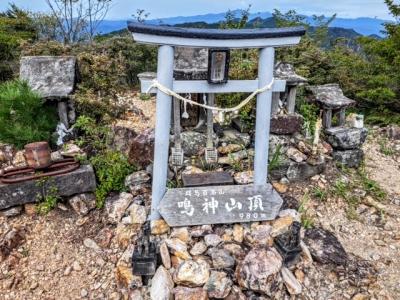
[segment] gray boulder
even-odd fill
[[[345,265],[348,259],[347,253],[343,247],[340,242],[333,233],[322,228],[314,228],[308,229],[305,233],[304,242],[308,247],[310,251],[313,258],[319,263],[326,264]]]
[[[364,143],[366,139],[369,131],[365,128],[353,128],[335,127],[326,130],[327,140],[332,146],[335,149],[345,150],[358,148]]]
[[[299,162],[301,163],[292,162],[289,167],[287,171],[286,176],[290,181],[294,182],[298,181],[302,181],[324,172],[326,165],[325,161],[323,159],[317,162],[313,162],[313,164],[311,164],[307,162]]]
[[[352,150],[338,151],[334,151],[332,155],[334,160],[343,165],[349,167],[358,167],[362,162],[364,158],[364,154],[363,150],[359,149],[354,149]]]
[[[204,134],[193,131],[186,131],[181,134],[182,146],[184,154],[184,155],[189,157],[192,156],[199,154],[206,146],[207,136]]]

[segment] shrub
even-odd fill
[[[126,177],[136,169],[134,166],[130,165],[127,159],[124,155],[117,151],[107,150],[91,158],[90,161],[93,166],[95,170],[96,176],[98,180],[98,186],[95,193],[96,197],[97,207],[101,209],[104,205],[106,197],[111,191],[122,192],[125,188],[124,182]]]
[[[106,150],[109,143],[110,137],[110,129],[106,125],[96,122],[96,120],[86,115],[82,115],[75,121],[74,128],[78,130],[80,136],[76,143],[80,146],[84,146],[87,151],[94,153],[98,153]]]
[[[41,141],[50,141],[52,133],[54,132],[57,122],[57,115],[55,107],[44,104],[40,96],[36,93],[32,91],[26,82],[16,81],[10,81],[0,85],[0,141],[13,144],[20,149],[27,143]]]
[[[114,191],[119,192],[125,190],[124,181],[126,176],[136,170],[136,167],[129,163],[127,157],[118,151],[110,150],[108,147],[111,135],[109,127],[103,124],[98,124],[93,118],[86,116],[80,116],[74,126],[74,128],[78,129],[81,135],[78,144],[85,147],[93,155],[89,160],[92,165],[93,165],[98,182],[98,186],[96,190],[96,197],[97,205],[99,208],[103,207],[106,197],[109,193]]]

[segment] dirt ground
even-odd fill
[[[61,206],[45,216],[25,214],[9,219],[0,216],[0,237],[12,227],[22,228],[26,235],[26,241],[5,260],[0,263],[0,299],[20,300],[51,299],[122,299],[117,287],[115,277],[116,264],[123,253],[112,236],[115,229],[106,224],[103,211],[93,211],[86,217],[78,217],[71,208]],[[363,203],[356,208],[357,218],[352,219],[348,216],[346,204],[343,200],[329,197],[325,202],[312,198],[305,205],[306,213],[312,218],[314,223],[334,232],[348,253],[358,256],[372,263],[378,271],[378,282],[364,292],[374,299],[400,299],[400,208],[399,204],[400,190],[400,166],[399,155],[389,156],[381,153],[379,144],[376,138],[370,138],[365,146],[366,162],[366,171],[388,194],[387,201],[377,207]],[[321,180],[311,180],[305,183],[291,184],[287,193],[300,200],[316,186],[328,188],[340,174],[328,172]],[[307,288],[316,290],[314,297],[306,295],[305,299],[323,299],[319,290],[330,290],[328,299],[340,299],[335,296],[335,289],[341,289],[332,283],[330,278],[312,278],[313,274],[305,274],[313,283]],[[101,249],[95,249],[83,241],[89,238],[96,241],[104,240],[104,235],[112,238],[110,244]],[[353,290],[349,290],[348,300],[353,297]]]

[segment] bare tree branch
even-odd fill
[[[57,21],[64,43],[75,43],[85,39],[92,41],[97,33],[99,26],[106,16],[111,6],[112,0],[46,0],[52,15]]]

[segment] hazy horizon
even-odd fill
[[[106,18],[108,20],[122,20],[130,18],[138,9],[143,9],[150,14],[149,19],[165,18],[171,17],[201,15],[212,13],[222,13],[228,10],[243,9],[247,8],[251,4],[251,13],[264,12],[272,12],[275,8],[285,12],[286,11],[292,9],[296,10],[299,14],[310,15],[316,14],[328,16],[337,13],[337,18],[355,18],[366,17],[384,19],[389,20],[393,19],[389,14],[387,7],[382,0],[349,1],[343,0],[338,0],[334,2],[323,0],[313,3],[303,0],[298,1],[280,0],[272,0],[268,1],[262,0],[192,0],[188,1],[176,0],[155,0],[151,1],[145,0],[114,0],[112,7]],[[45,0],[28,1],[26,0],[13,0],[15,4],[26,9],[45,12],[48,8]],[[0,10],[5,10],[8,6],[8,2],[2,2],[0,5]]]

